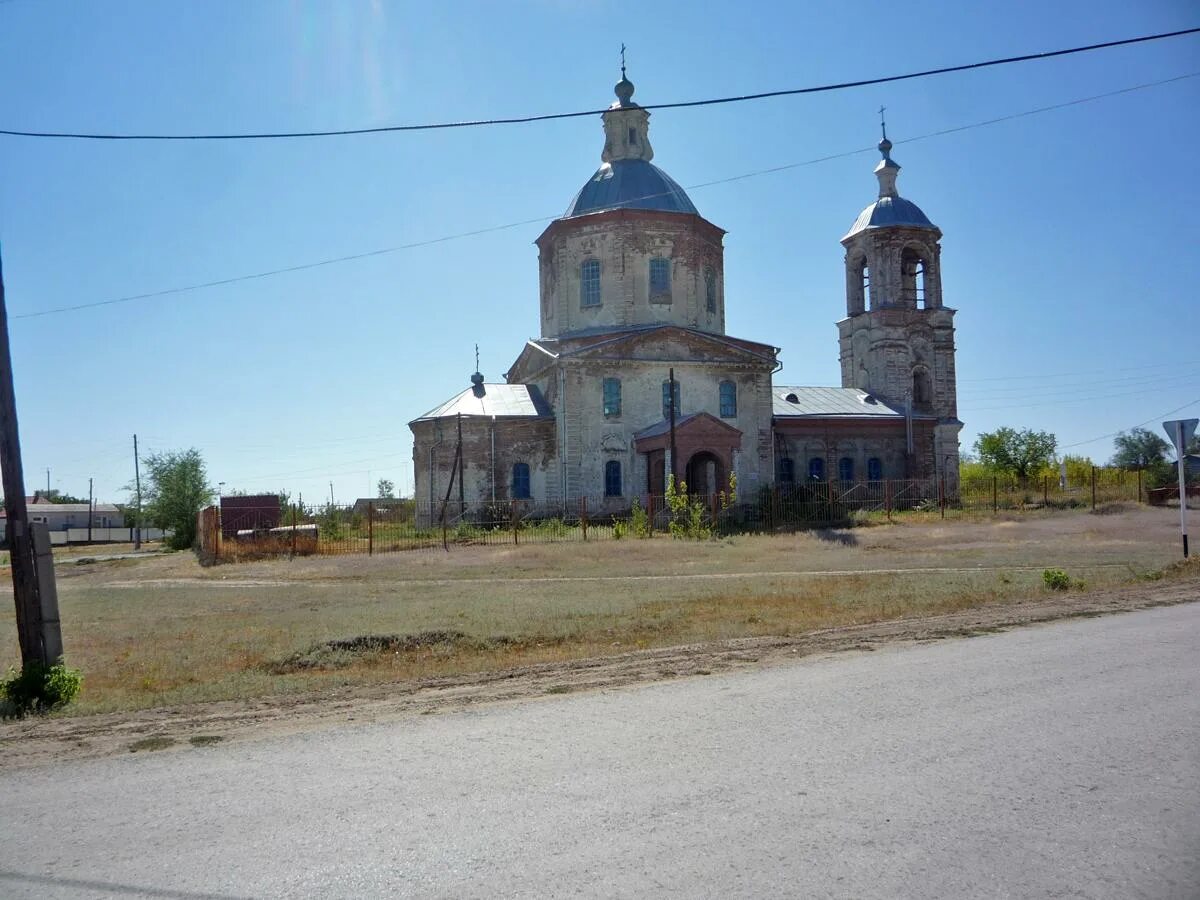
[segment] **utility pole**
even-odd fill
[[[136,508],[135,515],[134,540],[134,549],[139,551],[141,544],[141,521],[142,517],[141,506],[140,475],[137,435],[134,433],[133,437],[135,472]]]
[[[669,409],[670,417],[669,421],[670,437],[670,475],[674,484],[674,488],[678,490],[676,454],[676,383],[672,366],[669,370]]]
[[[47,467],[46,472],[47,479],[46,484],[46,499],[48,503],[51,499],[51,482],[50,469],[51,468]]]
[[[0,260],[0,465],[4,490],[7,521],[7,538],[10,554],[18,635],[23,665],[35,663],[50,665],[56,661],[47,658],[47,648],[43,638],[43,619],[38,588],[34,548],[28,520],[20,445],[2,266]]]
[[[93,508],[93,479],[89,477],[89,491],[88,508],[87,531],[87,542],[90,546],[92,542]]]
[[[329,482],[330,492],[330,503],[331,509],[335,504],[333,484],[332,481]]]

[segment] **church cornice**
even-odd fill
[[[722,243],[726,231],[698,214],[629,208],[614,208],[573,217],[554,220],[534,242],[541,249],[545,249],[545,244],[561,233],[608,225],[615,226],[625,225],[646,227],[646,225],[659,224],[674,230],[683,225],[689,225],[715,243]]]

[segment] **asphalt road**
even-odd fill
[[[895,648],[601,693],[550,696],[531,701],[327,732],[49,767],[0,775],[0,897],[97,897],[658,896],[1200,898],[1200,603],[912,647]]]

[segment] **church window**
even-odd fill
[[[596,307],[601,305],[601,286],[600,282],[601,266],[598,260],[590,259],[581,263],[581,307]]]
[[[514,463],[512,470],[511,498],[516,499],[528,499],[531,497],[530,486],[530,472],[529,465],[525,463]]]
[[[839,460],[838,467],[838,472],[839,480],[846,482],[854,480],[854,462],[852,458],[848,457],[843,457]]]
[[[605,463],[605,496],[612,497],[617,497],[622,496],[622,479],[621,464],[619,461],[611,460]]]
[[[671,414],[671,381],[664,381],[662,384],[662,401],[663,415],[664,419],[669,419]],[[675,414],[677,418],[681,415],[681,401],[680,382],[674,381],[674,404]]]
[[[868,481],[880,481],[883,477],[883,472],[882,461],[877,457],[870,457],[867,463],[867,475]]]
[[[795,473],[794,461],[789,457],[782,457],[779,461],[779,477],[778,479],[781,483],[788,484],[794,483]]]
[[[873,309],[875,305],[872,295],[871,290],[870,269],[864,260],[861,271],[861,296],[866,307]]]
[[[825,470],[824,459],[820,457],[814,457],[809,459],[809,479],[817,481],[825,480]]]
[[[712,267],[707,267],[704,271],[706,306],[707,313],[714,314],[717,312],[717,292],[716,273]]]
[[[932,402],[932,387],[928,369],[920,368],[913,371],[912,402],[914,408],[920,410],[928,409]]]
[[[912,248],[906,248],[903,252],[901,258],[901,295],[905,304],[916,307],[925,307],[926,303],[925,288],[925,263],[918,251]]]
[[[628,129],[628,143],[631,145],[637,145],[637,134],[636,129],[632,127]]]
[[[720,416],[726,418],[732,418],[737,416],[737,397],[736,384],[731,381],[722,381],[719,386]]]
[[[651,296],[658,296],[669,295],[671,291],[670,274],[670,260],[660,257],[650,259],[649,268],[649,287]]]
[[[621,416],[621,381],[617,378],[604,378],[603,383],[603,414],[607,417]]]

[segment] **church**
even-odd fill
[[[846,316],[838,322],[841,387],[775,385],[780,347],[727,334],[722,229],[702,216],[680,185],[652,162],[648,111],[633,101],[634,87],[622,71],[615,102],[603,114],[603,162],[557,219],[539,236],[540,337],[527,341],[501,383],[490,383],[477,371],[466,389],[410,423],[414,438],[415,498],[430,517],[447,496],[470,507],[520,500],[559,505],[585,498],[592,513],[627,511],[634,499],[662,494],[671,472],[699,495],[725,490],[733,473],[743,497],[768,486],[830,480],[847,483],[900,479],[944,479],[948,492],[956,491],[959,455],[953,310],[943,305],[939,257],[941,232],[915,203],[897,194],[898,166],[885,133],[879,144],[878,195],[845,233]]]

